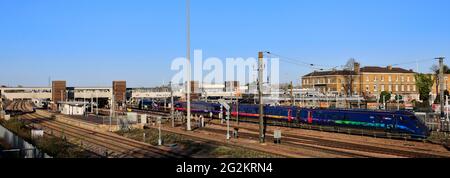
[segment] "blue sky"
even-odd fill
[[[205,57],[257,57],[257,51],[266,50],[288,57],[312,63],[333,66],[343,65],[350,58],[355,58],[364,65],[379,65],[383,66],[443,56],[450,57],[450,1],[446,0],[191,0],[192,12],[192,49],[202,49]],[[53,79],[67,80],[69,85],[78,86],[110,86],[112,80],[127,80],[129,86],[136,87],[159,85],[170,80],[174,72],[170,71],[170,65],[173,58],[185,56],[185,0],[0,0],[0,84],[34,86],[47,86],[49,75]],[[282,81],[298,80],[299,76],[311,72],[311,69],[304,66],[281,63],[281,74]],[[420,72],[428,72],[434,61],[420,63]],[[415,69],[417,64],[408,64],[400,67]]]

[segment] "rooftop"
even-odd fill
[[[339,75],[356,75],[356,72],[347,70],[338,70],[334,71],[319,71],[321,72],[315,71],[313,72],[304,76],[304,77],[321,76]]]
[[[401,68],[396,68],[391,66],[385,67],[367,66],[360,69],[360,72],[365,73],[407,73],[411,74],[416,73],[412,70],[408,70]],[[304,77],[323,76],[342,75],[356,75],[358,74],[354,71],[350,70],[335,70],[331,71],[315,71],[304,76]]]
[[[391,66],[385,67],[367,66],[368,67],[361,68],[361,72],[372,73],[416,73],[412,70],[408,70],[401,68],[389,67]]]

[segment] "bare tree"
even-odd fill
[[[357,62],[354,58],[350,58],[352,59],[349,59],[344,67],[343,71],[344,81],[344,85],[343,85],[345,93],[348,96],[353,96],[353,87],[355,80],[356,76],[355,69],[355,65]]]
[[[347,62],[345,66],[344,65],[344,70],[350,71],[354,71],[355,67],[355,63],[357,63],[357,62],[354,58],[350,58]]]

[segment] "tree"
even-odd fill
[[[434,104],[439,104],[440,102],[440,94],[437,94],[437,96],[434,102]],[[445,90],[444,93],[444,99],[448,96],[450,96],[450,94],[448,90]]]
[[[380,103],[387,102],[391,99],[391,93],[384,91],[380,94],[380,101],[379,101]]]
[[[438,64],[437,66],[436,64],[432,66],[431,69],[434,73],[436,86],[436,93],[440,93],[439,89],[440,85],[439,76],[440,72],[440,68]],[[443,66],[444,70],[444,74],[450,74],[450,68],[446,65]]]
[[[431,69],[436,75],[439,75],[440,71],[440,70],[439,66],[435,64],[435,65],[432,66]],[[444,74],[450,74],[450,68],[446,65],[444,65]]]
[[[398,95],[395,96],[395,100],[397,101],[401,101],[400,102],[403,100],[403,96],[398,94]]]
[[[351,58],[352,59],[349,59],[344,67],[343,71],[344,77],[343,75],[344,80],[343,83],[344,92],[345,92],[347,96],[353,96],[353,86],[355,82],[355,78],[357,78],[354,71],[355,67],[356,62],[357,63],[355,59]]]
[[[344,65],[344,70],[354,71],[355,67],[355,63],[357,63],[357,62],[354,58],[350,58],[347,62],[345,66]]]
[[[424,103],[428,103],[430,98],[430,93],[432,89],[434,82],[432,75],[422,74],[416,74],[415,79],[416,79],[416,83],[420,96],[420,101],[421,99]]]

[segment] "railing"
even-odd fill
[[[450,123],[446,122],[442,122],[439,113],[415,113],[416,117],[430,129],[430,131],[441,131],[450,132]]]

